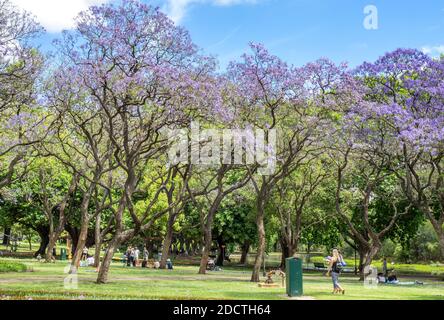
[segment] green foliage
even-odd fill
[[[235,194],[233,198],[225,202],[218,211],[215,217],[213,232],[216,238],[221,237],[226,244],[233,244],[242,245],[247,240],[253,243],[255,242],[257,231],[255,223],[255,215],[254,206],[243,198]]]
[[[430,222],[427,222],[420,227],[417,234],[409,240],[405,246],[398,246],[396,251],[395,256],[399,261],[410,262],[421,262],[439,261],[440,259],[439,243],[435,232]]]
[[[0,260],[0,273],[20,272],[26,272],[28,269],[26,265],[22,263],[16,262],[4,261]]]

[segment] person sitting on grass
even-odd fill
[[[333,283],[333,287],[334,289],[333,294],[340,293],[345,294],[345,290],[340,286],[339,281],[339,276],[341,271],[340,267],[341,261],[342,260],[338,250],[334,248],[333,253],[333,254],[329,262],[329,267],[327,272],[327,276],[331,275]]]
[[[406,282],[402,282],[398,280],[397,275],[396,275],[394,270],[393,269],[390,273],[390,274],[387,279],[386,284],[393,285],[405,286],[420,285],[424,285],[424,282],[418,281],[418,280]]]
[[[377,277],[378,283],[385,283],[387,282],[387,278],[385,277],[384,273],[379,273]]]
[[[168,258],[167,262],[167,266],[168,270],[173,270],[173,264],[170,258],[169,260]]]
[[[390,284],[398,284],[399,282],[399,280],[398,280],[396,275],[394,271],[392,271],[388,277],[387,279],[387,283]]]
[[[89,256],[89,254],[86,260],[87,264],[87,266],[93,266],[95,262],[95,260],[93,256]]]
[[[207,265],[207,270],[212,271],[214,271],[216,266],[215,263],[216,262],[212,259],[209,259]]]

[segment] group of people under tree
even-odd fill
[[[139,265],[139,261],[140,251],[137,247],[133,248],[134,247],[129,247],[125,253],[124,255],[126,263],[128,267],[131,266],[135,267]],[[148,259],[148,252],[146,248],[144,248],[144,261],[147,261]]]
[[[150,258],[150,254],[146,246],[144,246],[142,253],[141,253],[138,247],[130,247],[124,253],[122,257],[123,264],[128,267],[137,267],[148,268]],[[161,267],[159,260],[161,260],[161,252],[154,261],[153,268],[158,269]],[[173,271],[173,264],[171,259],[167,259],[166,268]],[[141,254],[143,254],[143,259],[141,263],[139,259]],[[155,258],[154,256],[153,254],[153,258]]]
[[[149,234],[161,238],[164,243],[159,268],[166,268],[171,245],[178,234],[189,243],[197,243],[201,257],[199,273],[206,273],[213,241],[218,239],[220,248],[233,244],[255,254],[251,280],[257,282],[273,233],[279,235],[284,259],[295,254],[301,245],[317,239],[316,232],[322,229],[321,242],[329,242],[338,235],[359,249],[361,275],[381,250],[385,240],[411,237],[426,220],[433,226],[443,260],[444,250],[444,59],[434,59],[415,49],[399,49],[352,70],[346,65],[323,59],[298,67],[291,66],[272,54],[261,44],[251,43],[250,52],[230,64],[225,71],[217,71],[217,60],[203,54],[183,27],[177,26],[160,10],[135,0],[123,0],[117,5],[106,4],[92,7],[78,16],[75,29],[67,32],[55,42],[54,55],[46,56],[33,47],[34,40],[44,32],[32,16],[17,9],[7,0],[0,1],[0,223],[8,228],[17,224],[39,232],[44,243],[46,261],[51,261],[54,245],[68,227],[76,229],[71,272],[77,272],[85,246],[95,246],[95,263],[98,268],[97,284],[107,283],[111,263],[118,250],[141,235]],[[190,153],[184,162],[171,163],[170,150],[179,129],[194,128],[197,122],[203,131],[185,147]],[[209,127],[229,129],[233,132],[222,159],[215,157],[210,145],[214,132],[204,130]],[[264,155],[250,154],[260,147],[250,138],[259,132],[264,135]],[[239,149],[257,161],[239,164],[234,159]],[[137,265],[140,253],[134,248],[128,259]],[[211,165],[202,164],[195,156],[214,157]]]

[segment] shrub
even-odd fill
[[[26,265],[22,263],[5,261],[0,261],[0,273],[13,272],[25,272],[27,271],[27,267]]]

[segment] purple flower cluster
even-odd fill
[[[433,149],[442,145],[444,134],[444,61],[433,60],[422,52],[410,49],[399,49],[383,56],[374,63],[365,63],[354,71],[354,75],[360,80],[364,93],[361,103],[355,104],[354,113],[362,116],[361,120],[373,118],[382,119],[395,131],[400,142],[407,142],[419,149]]]

